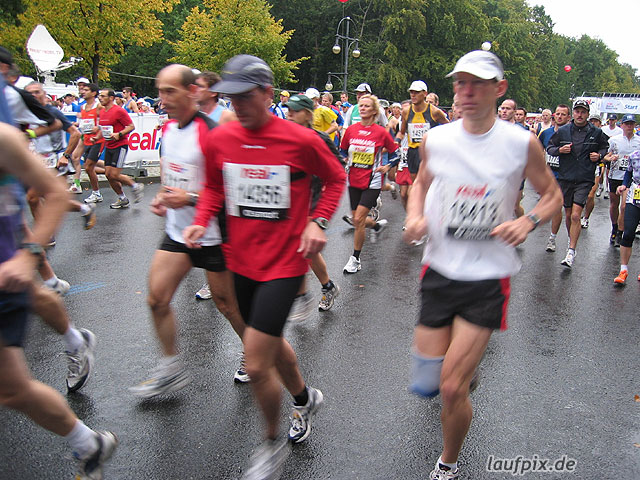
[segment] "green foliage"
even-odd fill
[[[202,9],[196,6],[190,12],[180,30],[179,40],[169,43],[174,47],[176,54],[170,59],[202,70],[219,71],[228,59],[238,54],[251,54],[264,59],[272,68],[276,82],[294,82],[293,72],[306,57],[290,61],[282,53],[294,31],[283,29],[282,21],[276,21],[269,12],[270,6],[263,0],[204,0]]]

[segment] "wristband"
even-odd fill
[[[525,216],[533,223],[533,229],[531,230],[535,230],[539,224],[540,223],[540,219],[537,215],[533,214],[529,214]]]
[[[26,129],[25,132],[27,134],[28,138],[33,139],[37,138],[37,136],[34,130],[30,129]]]

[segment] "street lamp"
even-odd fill
[[[331,81],[331,77],[335,77],[342,80],[343,90],[347,91],[349,53],[355,58],[360,58],[361,52],[358,46],[359,39],[349,36],[350,27],[353,20],[349,17],[344,17],[339,21],[336,33],[335,43],[331,50],[335,55],[343,54],[343,72],[328,72],[328,78],[325,87],[328,90],[333,90],[333,85]]]

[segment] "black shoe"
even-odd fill
[[[612,230],[612,232],[610,238],[610,244],[615,244],[617,236],[617,230]]]
[[[618,231],[615,238],[613,245],[615,247],[619,248],[622,237],[622,232],[620,231]]]

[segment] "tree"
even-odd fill
[[[238,54],[250,54],[260,57],[268,63],[273,71],[276,82],[290,82],[295,80],[293,72],[306,57],[290,61],[282,52],[294,32],[290,30],[285,31],[280,20],[276,21],[270,13],[270,6],[263,0],[204,0],[204,9],[195,6],[180,29],[180,39],[172,44],[177,53],[171,60],[204,70],[219,71],[228,59]]]
[[[47,0],[24,0],[25,11],[18,15],[18,25],[13,25],[7,22],[0,23],[0,43],[15,52],[23,67],[29,63],[23,49],[27,39],[36,24],[44,24],[68,56],[79,56],[84,58],[90,68],[92,80],[97,83],[99,75],[102,79],[108,79],[107,67],[117,63],[128,45],[150,46],[162,39],[162,24],[154,14],[161,12],[169,12],[178,0],[58,0],[54,2]]]

